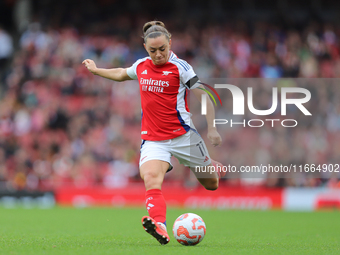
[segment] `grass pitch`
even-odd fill
[[[75,254],[147,254],[151,255],[176,254],[192,254],[196,255],[225,254],[340,254],[340,212],[325,212],[299,213],[276,211],[229,211],[207,210],[168,209],[168,229],[172,238],[169,244],[162,246],[142,229],[141,217],[146,214],[146,210],[139,208],[126,208],[122,209],[104,208],[89,208],[85,209],[63,208],[58,207],[53,209],[6,209],[0,208],[0,254],[35,254]],[[172,224],[179,215],[186,212],[192,212],[201,216],[205,221],[207,228],[206,236],[202,242],[196,246],[186,247],[177,243],[172,234]]]

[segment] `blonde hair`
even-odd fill
[[[160,21],[150,21],[146,23],[145,23],[143,27],[143,34],[144,42],[146,42],[147,38],[156,38],[162,35],[162,34],[165,35],[169,42],[170,38],[171,40],[171,35],[165,27],[164,23]]]

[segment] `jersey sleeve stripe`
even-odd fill
[[[188,71],[190,69],[190,65],[185,61],[179,58],[172,52],[171,53],[169,60],[170,61],[176,62],[177,63],[181,65],[185,70],[186,71]]]
[[[182,63],[189,69],[190,69],[190,67],[186,61],[179,59],[177,60]]]
[[[180,63],[181,63],[187,67],[189,70],[190,68],[190,67],[187,62],[181,59],[177,58],[175,60],[179,62]]]
[[[181,65],[185,70],[186,71],[190,70],[183,64],[176,59],[173,59],[172,61]]]

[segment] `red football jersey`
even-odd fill
[[[190,129],[190,114],[186,99],[187,95],[187,89],[191,89],[200,85],[198,84],[189,85],[193,83],[189,81],[194,78],[195,82],[198,79],[191,66],[185,61],[180,59],[171,51],[168,62],[163,65],[154,65],[150,57],[137,60],[131,67],[127,69],[127,74],[133,79],[138,79],[139,83],[141,98],[142,115],[141,136],[142,140],[148,140],[157,141],[171,139],[184,134]]]

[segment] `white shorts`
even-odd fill
[[[143,140],[142,143],[140,153],[141,151],[139,166],[146,162],[150,160],[160,160],[168,162],[170,165],[168,172],[172,169],[172,165],[170,161],[171,157],[172,156],[176,157],[179,161],[182,164],[189,167],[203,166],[207,166],[211,164],[211,160],[208,151],[204,142],[202,138],[195,129],[190,129],[187,133],[178,137],[172,139],[160,141],[153,141]]]

